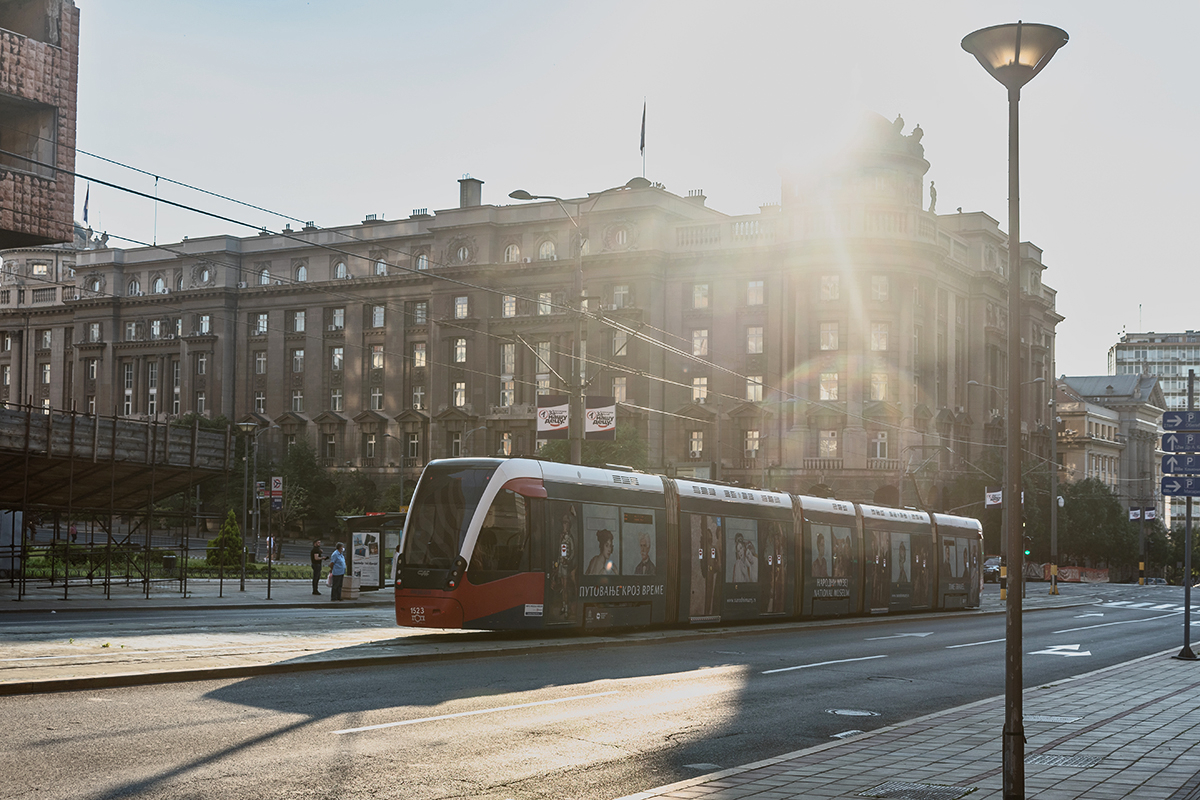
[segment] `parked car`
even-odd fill
[[[1158,577],[1149,577],[1145,579],[1145,585],[1169,585],[1165,578]]]
[[[983,576],[984,582],[999,582],[1001,557],[997,556],[986,557],[983,566]]]

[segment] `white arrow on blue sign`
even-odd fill
[[[1162,440],[1162,450],[1170,452],[1195,452],[1200,451],[1200,432],[1182,431],[1164,433]]]
[[[1192,478],[1164,477],[1161,481],[1161,489],[1163,494],[1167,496],[1180,496],[1195,497],[1200,496],[1200,478]]]
[[[1166,474],[1200,474],[1200,454],[1170,454],[1162,457],[1162,472]]]
[[[1165,413],[1162,419],[1162,427],[1166,430],[1200,430],[1200,411],[1196,410],[1190,410],[1188,411],[1173,411]]]

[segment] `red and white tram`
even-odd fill
[[[885,613],[978,607],[980,598],[982,528],[975,519],[743,488],[613,469],[583,467],[529,459],[466,458],[431,461],[421,476],[408,511],[403,546],[394,566],[397,624],[404,626],[487,629],[600,628]]]

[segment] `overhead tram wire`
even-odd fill
[[[161,198],[127,187],[77,172],[63,169],[16,153],[0,149],[0,155],[8,155],[50,169],[156,202],[160,202],[188,211],[260,232],[267,231],[264,227],[177,202]],[[738,379],[746,380],[749,376],[715,363],[645,334],[640,328],[636,329],[589,310],[580,310],[586,317],[608,327],[622,331],[636,339],[689,361],[715,369]],[[477,291],[497,295],[513,295],[532,303],[537,301],[532,298],[526,298],[513,292],[477,284],[434,272],[392,263],[384,259],[387,266],[401,271],[442,281]],[[268,233],[302,244],[342,255],[348,258],[369,260],[358,254],[326,244],[310,241],[292,232],[282,231]],[[772,391],[784,396],[781,402],[806,400],[804,398],[778,387],[772,387],[763,383],[763,392]],[[319,228],[324,231],[342,236],[352,241],[369,244],[371,240],[360,239],[340,230],[328,228]],[[823,402],[808,400],[813,406],[837,411],[844,414],[844,410],[827,405]],[[642,373],[641,377],[676,385],[680,385],[663,377]],[[884,423],[888,427],[903,432],[920,433],[915,429],[906,429]],[[116,162],[110,162],[158,178],[152,173]],[[289,220],[300,221],[296,218],[266,210],[266,212]],[[554,307],[570,311],[575,310],[566,305],[550,303]],[[655,331],[683,340],[681,337],[654,327]],[[233,202],[254,208],[259,208],[251,204],[229,198]],[[857,419],[865,421],[866,417],[862,415],[850,415]],[[224,197],[205,190],[198,190],[213,196]],[[187,185],[167,178],[169,182],[183,186]],[[225,265],[242,273],[243,268]],[[725,395],[734,400],[742,400],[732,395]],[[436,321],[444,325],[452,321]],[[118,236],[124,241],[136,241]],[[146,245],[142,246],[162,247],[156,244]],[[639,374],[630,370],[627,374]]]

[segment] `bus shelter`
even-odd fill
[[[349,591],[351,596],[360,591],[375,591],[390,584],[396,552],[402,548],[405,512],[382,512],[340,517],[344,530],[344,541],[348,542],[346,554],[347,558],[347,579],[344,585],[344,592]]]

